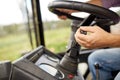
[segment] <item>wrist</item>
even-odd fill
[[[114,34],[110,34],[109,37],[108,42],[107,40],[108,44],[108,47],[120,47],[120,35]]]

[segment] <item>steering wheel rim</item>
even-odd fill
[[[85,12],[96,15],[97,16],[101,18],[109,19],[110,20],[112,24],[117,24],[119,21],[119,16],[114,12],[108,9],[95,5],[87,3],[85,3],[74,1],[54,1],[50,3],[49,2],[48,8],[50,11],[56,14],[61,15],[66,15],[69,19],[73,19],[73,17],[75,17],[70,14],[66,14],[68,13],[61,12],[58,10],[57,9],[57,8],[64,9],[76,10],[81,12]],[[82,18],[81,19],[82,21]]]

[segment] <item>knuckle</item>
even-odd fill
[[[91,44],[86,44],[86,47],[89,47],[87,48],[91,47]]]
[[[90,42],[85,45],[87,48],[92,48],[93,46],[94,45]]]

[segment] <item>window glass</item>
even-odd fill
[[[67,19],[68,20],[62,20],[58,18],[58,16],[52,13],[48,10],[48,6],[49,2],[54,1],[52,0],[47,0],[49,1],[42,0],[38,0],[40,1],[41,9],[41,13],[42,17],[43,25],[45,32],[44,31],[45,35],[45,44],[48,49],[56,53],[65,51],[66,50],[67,42],[68,44],[71,28],[70,30],[71,26],[70,28],[71,23],[71,20]]]
[[[12,61],[18,58],[22,55],[29,52],[30,51],[34,48],[34,41],[35,41],[34,38],[34,34],[31,32],[33,32],[32,15],[31,4],[30,0],[0,0],[0,61],[3,60],[10,60]],[[32,39],[32,42],[29,42],[31,41]],[[30,37],[31,35],[31,39]],[[31,43],[32,43],[33,43],[32,45]]]

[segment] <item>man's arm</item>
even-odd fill
[[[103,5],[101,0],[91,0],[86,3],[88,3],[100,6],[104,6]]]
[[[91,0],[87,2],[89,3],[100,6],[107,8],[113,7],[117,6],[115,7],[120,6],[120,0]]]
[[[107,46],[112,47],[120,47],[120,34],[111,34],[111,37],[109,39],[109,45]]]

